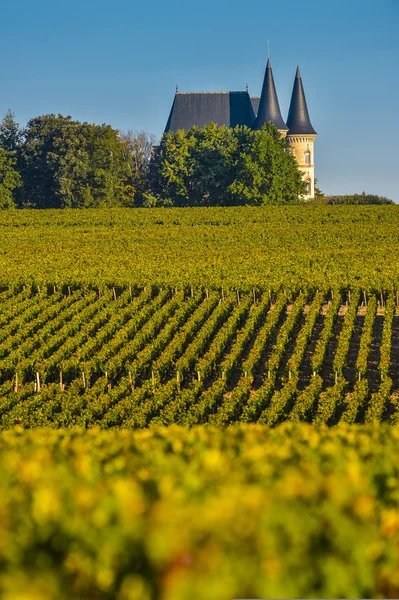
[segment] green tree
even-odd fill
[[[123,154],[135,191],[135,205],[142,206],[146,204],[146,199],[150,192],[150,171],[154,148],[156,144],[156,140],[155,136],[144,131],[137,132],[129,131],[120,135],[123,150]]]
[[[24,184],[21,205],[40,208],[130,206],[134,204],[134,183],[118,132],[107,125],[92,125],[75,121],[70,117],[48,115],[35,118],[28,123],[23,144],[21,148],[21,168]]]
[[[389,204],[394,204],[393,200],[385,197],[371,194],[367,194],[364,190],[361,194],[344,195],[336,196],[330,196],[326,198],[327,204],[340,204],[347,205],[345,204],[365,205],[370,204],[374,205]]]
[[[16,165],[16,158],[14,152],[9,152],[0,147],[0,209],[12,208],[16,206],[14,199],[14,191],[21,186],[21,178],[15,167]]]
[[[258,205],[273,204],[280,205],[298,202],[301,195],[306,194],[305,185],[295,159],[291,152],[288,141],[282,137],[275,126],[270,122],[259,130],[253,131],[246,128],[241,128],[234,130],[239,139],[239,144],[237,150],[237,157],[234,167],[236,176],[229,190],[233,199],[233,204],[253,204]]]
[[[319,183],[317,178],[315,178],[314,186],[315,193],[314,198],[308,199],[305,201],[306,205],[324,205],[328,204],[328,198],[321,190],[318,186]]]
[[[229,128],[212,123],[201,129],[194,127],[187,131],[169,132],[164,135],[156,155],[153,171],[153,195],[161,200],[167,199],[173,204],[179,206],[243,205],[282,204],[297,202],[300,195],[305,193],[304,185],[295,160],[290,151],[288,142],[281,137],[277,129],[270,123],[257,132],[245,127]]]
[[[21,129],[19,125],[15,120],[15,114],[9,109],[5,115],[0,125],[0,147],[7,151],[12,152],[17,152],[21,144],[23,138],[23,134]]]

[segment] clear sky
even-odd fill
[[[399,203],[399,0],[252,0],[248,2],[233,0],[128,0],[15,0],[2,3],[0,26],[0,114],[12,108],[21,124],[40,114],[58,113],[94,123],[108,123],[121,130],[145,130],[160,136],[165,126],[177,83],[181,91],[244,90],[247,82],[251,95],[259,95],[267,58],[267,40],[271,45],[271,60],[282,112],[286,119],[296,66],[300,66],[312,122],[319,135],[316,142],[316,176],[323,191],[329,194],[351,193],[364,191],[389,196]]]

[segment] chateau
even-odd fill
[[[310,119],[300,72],[298,67],[296,73],[288,116],[286,124],[282,117],[274,81],[270,58],[267,63],[262,90],[260,97],[251,97],[247,91],[225,92],[196,92],[182,93],[177,90],[165,131],[176,131],[182,129],[189,129],[194,125],[202,127],[211,122],[221,125],[232,127],[239,125],[259,129],[265,124],[270,121],[276,126],[282,136],[287,137],[307,186],[307,198],[314,198],[314,142],[317,134],[312,125]]]

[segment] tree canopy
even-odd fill
[[[28,122],[20,152],[20,161],[23,180],[22,204],[39,208],[49,207],[58,208],[68,207],[73,208],[110,206],[130,206],[134,204],[134,187],[131,175],[131,166],[117,132],[108,125],[92,125],[75,121],[68,117],[49,115],[35,118]]]
[[[171,205],[182,206],[192,206],[284,204],[298,202],[298,198],[305,193],[305,187],[296,162],[286,139],[282,138],[277,129],[270,123],[257,131],[244,127],[229,128],[212,123],[202,128],[194,127],[190,130],[165,133],[156,154],[152,176],[152,190],[160,205],[167,200]]]
[[[4,116],[3,120],[0,124],[0,147],[7,151],[16,153],[22,141],[23,133],[19,125],[15,120],[15,116],[13,112],[9,109]]]
[[[14,194],[15,190],[21,186],[22,182],[21,177],[16,169],[16,158],[14,153],[7,151],[0,147],[0,209],[11,208],[15,207]]]

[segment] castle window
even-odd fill
[[[309,150],[308,149],[305,153],[305,165],[307,165],[307,166],[311,164],[311,154]]]

